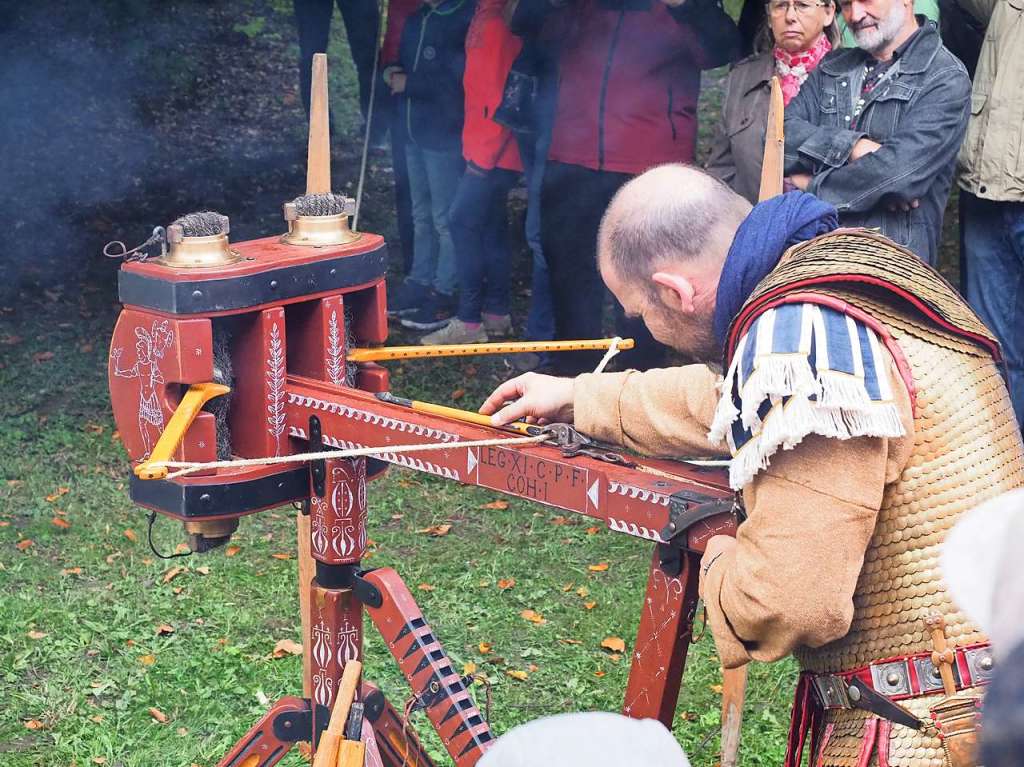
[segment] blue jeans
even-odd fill
[[[406,145],[406,153],[414,233],[413,262],[408,278],[422,285],[433,287],[439,293],[452,296],[456,289],[456,267],[454,247],[449,228],[449,212],[464,165],[460,149],[443,151],[425,149],[410,141]]]
[[[498,168],[486,171],[470,164],[466,169],[458,187],[449,215],[449,223],[456,256],[459,290],[458,318],[464,322],[480,323],[482,312],[499,315],[509,315],[509,263],[511,257],[508,242],[507,209],[507,196],[517,179],[517,172]]]
[[[961,191],[961,226],[966,270],[965,293],[969,303],[1000,341],[1007,370],[1008,386],[1019,425],[1024,429],[1024,203],[989,201]]]

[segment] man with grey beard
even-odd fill
[[[911,0],[841,0],[840,9],[859,47],[834,51],[814,70],[786,110],[785,129],[786,141],[785,172],[793,185],[837,206],[842,226],[874,227],[933,266],[936,262],[943,216],[957,157],[970,114],[970,81],[964,66],[942,44],[935,23],[913,14]]]

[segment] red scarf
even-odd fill
[[[823,32],[808,50],[791,54],[776,45],[773,51],[777,71],[780,77],[784,103],[786,107],[797,94],[801,86],[808,76],[832,47],[826,35]]]

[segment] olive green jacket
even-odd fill
[[[971,118],[958,160],[958,183],[961,188],[983,198],[998,201],[1024,202],[1024,0],[957,0],[965,9],[988,27],[975,76],[971,101]]]

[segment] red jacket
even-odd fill
[[[496,167],[517,171],[523,171],[517,143],[511,130],[495,122],[492,117],[502,98],[505,82],[512,64],[522,48],[522,40],[511,33],[502,15],[505,0],[478,0],[478,5],[466,38],[466,65],[463,83],[465,95],[465,114],[462,138],[464,159],[488,171]]]
[[[670,162],[693,162],[697,129],[696,113],[704,51],[691,25],[676,20],[660,0],[652,0],[646,5],[634,2],[610,3],[599,0],[584,0],[568,9],[573,30],[567,37],[560,57],[558,101],[549,158],[558,162],[635,175],[655,165]]]
[[[389,0],[388,5],[385,34],[381,45],[380,56],[380,62],[381,72],[385,68],[397,64],[399,56],[399,46],[405,22],[417,9],[422,0]]]

